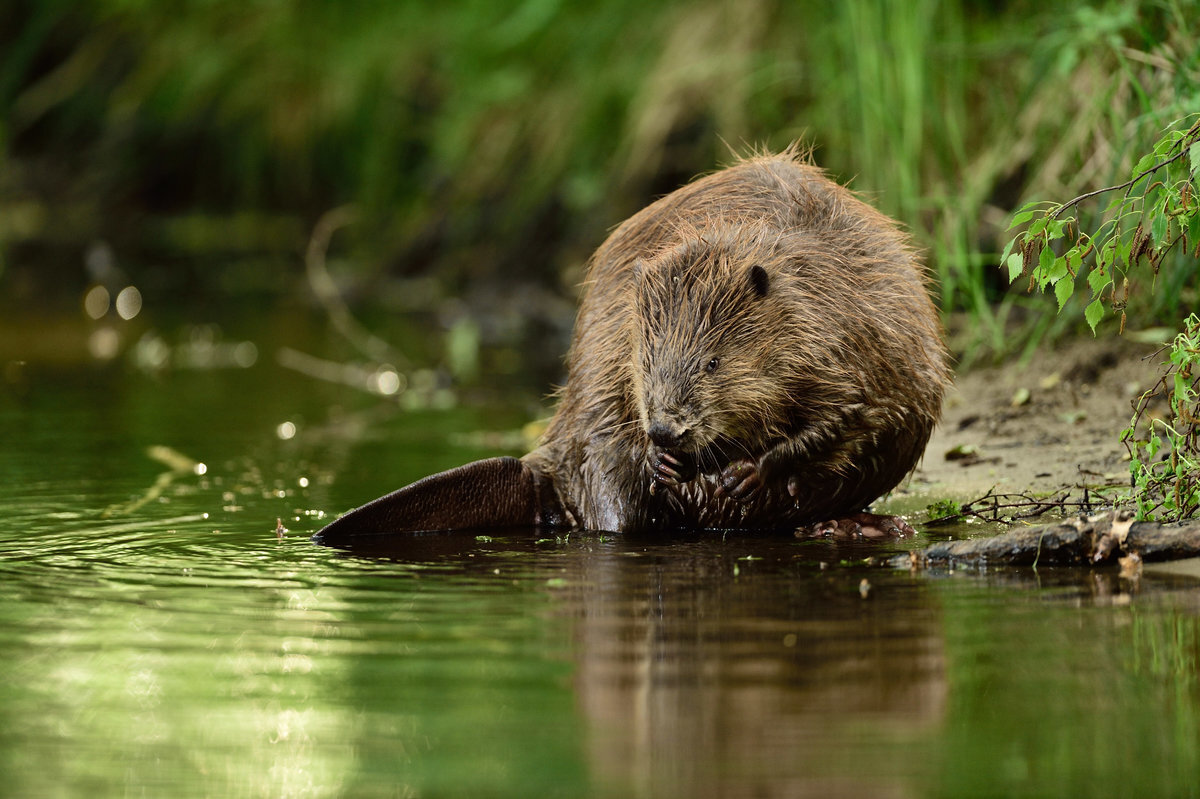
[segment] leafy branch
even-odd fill
[[[1060,313],[1083,277],[1091,294],[1083,315],[1094,334],[1108,307],[1120,315],[1120,333],[1124,331],[1132,277],[1150,272],[1152,286],[1167,258],[1174,252],[1200,259],[1200,202],[1196,201],[1200,170],[1200,113],[1192,113],[1170,124],[1151,151],[1140,159],[1126,182],[1082,194],[1064,203],[1030,202],[1015,214],[1008,230],[1026,225],[1007,245],[1001,257],[1011,282],[1028,273],[1030,291],[1053,289]],[[1135,505],[1139,517],[1175,520],[1191,517],[1200,511],[1200,318],[1193,314],[1169,347],[1169,358],[1159,383],[1139,399],[1132,420],[1120,436],[1130,455],[1131,490],[1125,499]],[[1086,202],[1103,194],[1113,194],[1094,231],[1085,230],[1075,215]],[[1197,283],[1195,264],[1176,258],[1174,287]],[[1160,417],[1147,411],[1153,398],[1163,397],[1169,410]]]
[[[1178,244],[1186,253],[1192,249],[1188,238],[1200,232],[1200,205],[1197,201],[1197,176],[1200,171],[1200,112],[1177,120],[1134,169],[1129,181],[1082,194],[1064,203],[1030,202],[1015,214],[1008,230],[1028,225],[1005,246],[1001,260],[1011,282],[1028,273],[1030,291],[1053,289],[1060,312],[1075,291],[1077,279],[1085,274],[1091,297],[1083,315],[1094,333],[1107,305],[1120,314],[1120,329],[1123,333],[1126,320],[1125,308],[1130,296],[1130,272],[1145,265],[1156,277],[1163,261]],[[1085,231],[1074,214],[1086,200],[1119,191],[1104,210],[1104,220],[1094,232]],[[1145,180],[1144,188],[1139,192],[1134,189]],[[1200,245],[1192,255],[1200,258]]]
[[[1083,201],[1107,192],[1125,189],[1125,196],[1128,197],[1129,190],[1143,178],[1181,158],[1185,155],[1193,155],[1191,148],[1181,149],[1169,158],[1145,169],[1124,183],[1095,190],[1078,196],[1059,206],[1052,216],[1057,219],[1066,209],[1076,206]],[[1200,129],[1200,118],[1184,136],[1193,138]],[[1010,228],[1014,225],[1019,224],[1015,219]]]
[[[1128,428],[1120,435],[1129,453],[1133,499],[1139,518],[1159,518],[1178,520],[1193,517],[1200,509],[1200,373],[1200,318],[1193,314],[1186,320],[1184,329],[1171,343],[1167,369],[1155,387],[1141,395]],[[1150,412],[1151,399],[1165,397],[1169,413],[1160,417]],[[1145,427],[1145,433],[1139,438],[1139,427]]]

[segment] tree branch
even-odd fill
[[[1060,206],[1058,210],[1053,213],[1050,218],[1056,219],[1067,209],[1077,205],[1083,201],[1095,196],[1112,191],[1130,188],[1146,176],[1179,159],[1188,153],[1189,147],[1181,147],[1180,151],[1173,156],[1148,168],[1130,180],[1124,183],[1095,190],[1076,197]],[[1189,135],[1181,139],[1181,143],[1187,143],[1192,131],[1189,131]],[[1193,126],[1194,131],[1197,126]]]

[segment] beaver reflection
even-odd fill
[[[821,572],[815,563],[794,561],[795,548],[755,561],[738,561],[736,547],[690,543],[625,553],[613,551],[584,558],[568,606],[577,619],[577,695],[591,728],[590,756],[597,777],[645,796],[732,797],[906,795],[913,791],[914,749],[901,746],[941,721],[946,699],[943,647],[938,616],[926,587],[903,576],[875,571],[868,578],[877,582],[869,599],[859,596],[861,573]]]

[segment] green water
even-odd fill
[[[0,793],[7,796],[719,797],[864,796],[1195,796],[1200,794],[1200,583],[1149,573],[1135,585],[1112,576],[1049,572],[919,575],[868,568],[859,558],[874,551],[773,539],[707,537],[654,544],[594,534],[561,539],[511,534],[423,537],[376,552],[345,553],[313,546],[308,537],[332,515],[435,469],[497,453],[483,433],[516,430],[531,412],[527,396],[422,410],[393,410],[377,397],[282,369],[264,332],[252,368],[136,370],[127,363],[6,366],[0,394]]]

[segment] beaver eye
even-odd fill
[[[716,370],[719,365],[719,358],[713,357],[704,367],[704,371],[707,373],[712,373]]]

